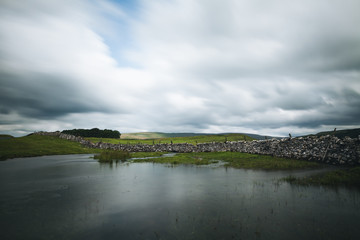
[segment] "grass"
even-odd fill
[[[344,186],[355,187],[360,188],[360,167],[352,167],[354,168],[343,169],[331,171],[310,176],[301,178],[298,178],[293,176],[289,176],[280,180],[283,181],[288,182],[293,184],[309,186],[310,185],[314,185],[337,186]]]
[[[242,134],[224,134],[222,135],[206,135],[186,137],[161,138],[155,139],[126,139],[94,138],[85,138],[95,143],[98,142],[105,142],[115,144],[149,144],[149,145],[166,143],[170,144],[171,143],[175,144],[178,143],[189,143],[195,145],[198,143],[217,142],[234,141],[238,141],[242,140],[251,141],[255,139]]]
[[[226,162],[225,166],[237,168],[253,169],[276,170],[300,169],[305,168],[315,168],[321,166],[317,163],[297,160],[260,155],[235,152],[204,152],[202,153],[179,153],[174,156],[170,157],[164,157],[145,159],[138,159],[133,162],[150,162],[157,163],[180,164],[185,164],[206,165],[220,160]]]
[[[277,170],[286,170],[297,169],[312,168],[316,168],[320,167],[320,164],[313,162],[292,159],[286,158],[275,157],[266,155],[251,154],[245,153],[236,153],[234,152],[232,157],[226,159],[227,163],[226,166],[234,167],[235,168],[254,169]]]
[[[47,136],[31,135],[25,137],[2,139],[0,141],[0,160],[4,160],[13,158],[24,157],[30,157],[48,155],[78,154],[92,153],[96,153],[102,151],[98,149],[93,149],[85,148],[79,143],[70,141],[53,136]]]

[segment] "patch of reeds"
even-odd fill
[[[145,159],[139,159],[134,162],[149,162],[158,163],[181,164],[208,165],[214,163],[214,161],[221,161],[226,162],[226,166],[231,167],[237,168],[254,169],[277,170],[289,170],[293,169],[314,168],[321,167],[318,163],[296,160],[292,159],[280,158],[270,156],[251,154],[236,152],[203,152],[201,153],[179,153],[174,156],[170,157],[164,157]]]
[[[292,184],[303,185],[313,185],[336,186],[346,186],[360,188],[360,167],[352,167],[354,168],[342,169],[336,170],[309,176],[305,177],[299,178],[293,176],[289,176],[281,179],[283,181],[288,182]]]
[[[130,158],[130,156],[129,152],[123,151],[115,151],[107,150],[100,153],[101,154],[96,154],[94,157],[95,160],[96,158],[99,162],[104,163],[111,163],[116,162],[116,163],[120,161],[125,161]]]

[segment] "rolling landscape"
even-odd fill
[[[74,1],[46,0],[4,1],[0,4],[0,240],[240,240],[317,240],[360,239],[360,63],[360,0],[305,0],[301,1],[207,0],[80,0]]]
[[[320,162],[235,151],[214,150],[201,152],[178,152],[158,151],[161,146],[169,147],[184,146],[188,147],[215,146],[233,146],[233,143],[247,144],[280,143],[297,143],[303,139],[333,139],[331,135],[315,134],[307,137],[276,139],[270,139],[259,141],[247,135],[234,133],[225,134],[161,133],[143,133],[121,134],[121,138],[91,137],[91,134],[100,135],[116,132],[111,130],[79,129],[60,132],[40,132],[21,137],[14,137],[10,135],[0,135],[0,159],[5,161],[0,162],[0,173],[5,180],[0,184],[1,192],[0,209],[3,213],[0,219],[16,217],[21,221],[7,221],[6,225],[9,230],[1,234],[6,238],[13,236],[14,227],[23,226],[25,230],[19,236],[23,234],[38,235],[37,221],[41,222],[54,214],[76,228],[68,226],[71,231],[58,230],[56,222],[48,221],[40,236],[47,237],[53,234],[66,238],[83,237],[87,236],[90,222],[96,221],[99,206],[103,204],[103,208],[137,207],[149,204],[162,208],[153,199],[152,192],[160,193],[175,176],[181,177],[171,184],[176,189],[184,184],[189,191],[182,198],[181,202],[198,197],[195,193],[203,188],[199,182],[199,174],[210,183],[214,196],[199,199],[192,203],[203,207],[196,210],[173,203],[172,197],[163,196],[161,206],[165,209],[154,211],[150,208],[144,210],[149,218],[136,218],[135,222],[142,223],[144,235],[150,237],[154,228],[156,232],[155,237],[170,239],[173,233],[189,237],[186,226],[190,223],[194,226],[193,233],[197,238],[204,239],[211,234],[219,237],[224,235],[230,238],[235,234],[234,230],[242,236],[254,236],[242,228],[256,230],[255,236],[268,235],[273,221],[284,221],[291,216],[280,217],[274,213],[297,209],[297,214],[302,214],[303,206],[311,207],[312,214],[318,214],[319,204],[326,199],[338,199],[339,203],[344,204],[337,196],[339,191],[348,191],[352,194],[347,197],[360,195],[360,165],[331,166]],[[131,239],[138,234],[138,230],[127,226],[121,214],[114,221],[106,222],[92,230],[99,240],[105,231],[109,239],[129,234]],[[27,197],[34,205],[8,205],[9,199],[18,198],[27,187],[28,180],[35,170],[38,183],[33,183],[35,193]],[[84,233],[76,220],[84,216],[73,207],[73,197],[78,195],[78,186],[89,186],[81,191],[86,197],[80,200],[88,204],[95,204],[91,207],[85,206],[86,217],[83,221],[86,227]],[[37,220],[30,223],[31,229],[25,229],[27,223],[21,213],[11,212],[14,207],[30,213],[38,210]],[[229,228],[225,226],[237,223],[242,215],[230,215],[233,210],[241,211],[244,207],[249,209],[247,220],[242,222],[240,226]],[[303,199],[302,194],[316,195],[319,187],[326,189],[327,194],[319,198],[320,202],[313,200],[311,205]],[[23,173],[17,177],[18,184],[17,191],[3,195],[10,190],[7,184],[19,167]],[[266,204],[261,202],[254,208],[251,203],[256,200],[255,195],[246,196],[246,190],[249,186],[263,199],[274,198],[276,202],[266,200]],[[330,228],[319,219],[315,221],[320,230],[339,237],[339,233]],[[215,208],[218,213],[214,216],[202,202],[206,199],[216,203]],[[139,195],[138,187],[153,189],[149,191],[142,191],[142,201],[126,201],[127,197],[134,197]],[[214,182],[212,178],[214,173],[231,177],[232,182],[225,184],[223,177]],[[148,224],[149,219],[165,219],[170,226]],[[289,204],[289,199],[277,195],[280,188],[282,192],[299,196]],[[51,188],[50,195],[42,190],[40,196],[36,195],[38,184]],[[226,200],[228,208],[218,203],[224,201],[218,191],[226,191],[229,195]],[[358,133],[358,129],[338,131],[339,136]],[[39,206],[35,205],[44,198],[50,200],[53,196],[60,197]],[[137,151],[116,150],[114,146],[128,146]],[[335,207],[328,207],[332,215],[340,217]],[[345,204],[343,210],[353,212],[353,205]],[[114,231],[110,231],[109,227],[116,222],[121,223]],[[154,151],[141,151],[143,146],[153,146]],[[91,193],[85,190],[95,183],[96,191]],[[311,229],[311,225],[298,219],[301,224]],[[134,182],[123,184],[124,180],[132,178]],[[259,207],[263,208],[261,215],[256,214]],[[70,209],[71,214],[64,214],[64,209]],[[259,218],[264,224],[259,226],[256,222]],[[357,204],[357,197],[350,200]],[[99,178],[99,170],[105,175]],[[356,137],[351,143],[360,141]],[[268,236],[279,236],[274,232]],[[344,138],[344,145],[350,138]],[[55,203],[59,211],[53,209]],[[353,231],[347,236],[353,236]],[[167,232],[168,227],[173,231]],[[341,138],[334,138],[337,142]],[[313,234],[311,231],[304,234]]]
[[[102,162],[107,162],[111,164],[119,160],[126,161],[127,159],[140,158],[134,162],[149,162],[158,163],[181,164],[207,165],[216,162],[221,161],[228,162],[224,165],[239,168],[262,169],[288,169],[320,167],[319,163],[299,161],[294,159],[278,158],[270,156],[266,156],[228,152],[200,153],[191,154],[189,153],[179,153],[174,156],[166,157],[161,157],[168,152],[134,152],[123,154],[122,151],[111,151],[85,147],[78,142],[62,139],[56,136],[48,135],[39,135],[35,133],[27,136],[16,138],[10,135],[0,135],[0,160],[6,160],[11,158],[41,156],[46,155],[79,154],[91,153],[97,154],[95,158]],[[144,132],[142,133],[129,133],[121,134],[121,138],[102,138],[90,137],[80,138],[88,141],[93,144],[100,143],[104,143],[124,145],[187,144],[196,145],[200,144],[213,143],[236,142],[240,141],[249,142],[257,140],[245,134],[232,133],[224,134],[175,133]],[[355,136],[359,133],[359,129],[349,129],[329,132],[323,132],[309,136],[321,136],[330,135],[342,138],[351,136]],[[358,170],[354,170],[354,174],[350,176],[354,180],[349,180],[349,176],[344,180],[337,178],[339,174],[335,175],[335,180],[328,180],[327,184],[335,185],[345,183],[355,186],[360,186]],[[286,179],[292,183],[302,183],[306,182],[313,183],[310,181],[290,178]],[[76,132],[75,130],[67,130],[63,133]],[[326,182],[319,178],[318,184]],[[104,131],[96,128],[96,132]],[[262,135],[255,135],[261,139]],[[77,130],[81,133],[86,130]],[[103,130],[106,132],[113,130]]]

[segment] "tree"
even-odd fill
[[[67,130],[63,130],[62,133],[77,136],[84,137],[88,137],[107,138],[116,138],[116,139],[120,138],[121,135],[119,131],[115,130],[111,130],[107,129],[101,130],[97,128],[93,128],[91,129],[77,129]]]

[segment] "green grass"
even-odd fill
[[[4,139],[0,140],[0,160],[4,160],[12,158],[25,157],[29,157],[47,155],[77,154],[92,153],[96,153],[102,151],[98,149],[91,149],[85,148],[79,143],[70,141],[53,136],[47,136],[31,135],[23,137],[16,138]]]
[[[266,155],[262,155],[243,153],[237,153],[233,152],[234,156],[231,157],[224,160],[228,162],[226,166],[237,168],[254,169],[277,170],[286,170],[297,169],[312,168],[316,168],[320,167],[320,164],[313,162],[306,161],[286,158],[275,157]]]
[[[339,186],[343,185],[344,186],[355,187],[360,188],[360,167],[352,167],[354,168],[343,169],[331,171],[310,176],[301,178],[298,178],[293,176],[289,176],[285,178],[281,179],[281,181],[285,181],[292,184],[303,185],[316,185],[335,186]]]
[[[242,134],[226,134],[222,135],[206,135],[186,137],[161,138],[157,139],[143,139],[145,140],[137,139],[126,139],[94,138],[85,138],[95,143],[100,141],[115,144],[147,144],[151,145],[155,144],[166,143],[170,144],[171,143],[188,143],[192,144],[212,142],[238,141],[243,140],[251,141],[255,139]]]
[[[179,153],[172,157],[163,157],[147,159],[138,159],[133,162],[150,162],[157,163],[180,164],[185,164],[206,165],[220,160],[226,162],[225,166],[237,168],[254,169],[277,170],[297,169],[308,168],[315,168],[321,166],[317,163],[297,160],[273,157],[269,156],[260,155],[243,153],[235,152],[206,152],[202,153]]]

